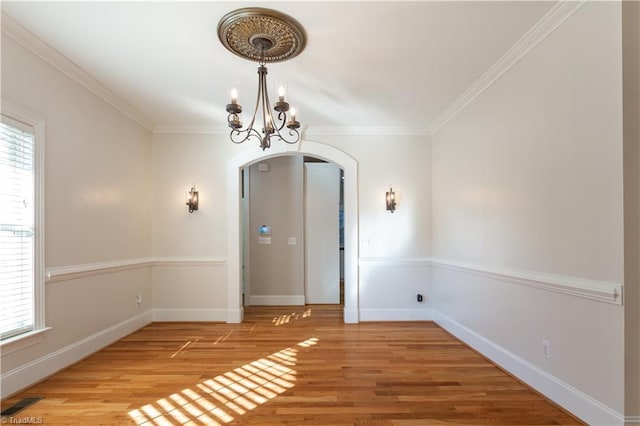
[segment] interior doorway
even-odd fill
[[[341,240],[343,246],[343,229],[340,225],[340,215],[342,202],[342,170],[336,165],[314,157],[304,156],[304,221],[305,243],[305,284],[304,291],[306,304],[343,304],[341,275]]]
[[[276,156],[245,166],[242,171],[241,193],[242,229],[242,272],[243,306],[326,304],[342,305],[344,301],[344,274],[343,171],[339,166],[319,158],[300,155]]]
[[[343,318],[346,323],[355,323],[359,322],[358,297],[358,189],[358,165],[354,158],[342,151],[329,145],[305,140],[293,147],[275,145],[267,152],[248,148],[227,161],[227,197],[228,202],[227,217],[228,228],[227,313],[227,322],[233,323],[242,322],[243,316],[242,289],[242,266],[241,190],[242,168],[256,162],[278,156],[303,154],[323,159],[336,164],[344,170],[344,299]]]

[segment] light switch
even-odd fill
[[[288,244],[291,245],[296,245],[297,242],[296,237],[289,237],[288,240]]]
[[[258,244],[267,244],[265,245],[271,244],[271,237],[269,236],[262,236],[258,237]]]

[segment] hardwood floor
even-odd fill
[[[308,306],[304,307],[252,307],[245,310],[245,322],[241,324],[205,323],[153,323],[25,391],[2,402],[3,410],[23,398],[31,396],[44,397],[41,401],[14,415],[14,419],[40,419],[43,424],[121,425],[220,424],[427,425],[436,424],[549,425],[582,423],[494,365],[431,322],[399,322],[343,324],[339,306]]]

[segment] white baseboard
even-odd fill
[[[460,323],[437,311],[433,311],[434,321],[444,329],[494,362],[507,371],[589,424],[596,425],[625,425],[625,419],[623,415],[527,361],[484,337]]]
[[[147,311],[69,345],[5,373],[0,378],[2,383],[1,398],[9,396],[44,379],[49,376],[73,364],[129,334],[152,322],[152,311]]]
[[[227,319],[227,313],[226,309],[153,309],[153,321],[168,322],[195,321],[202,321],[225,322]]]
[[[359,312],[357,309],[349,309],[345,307],[344,310],[344,321],[345,323],[354,324],[359,322],[360,321]]]
[[[229,323],[242,323],[244,319],[244,310],[242,307],[238,309],[228,310],[227,309],[226,322]]]
[[[625,423],[623,424],[631,426],[632,425],[640,425],[640,416],[628,416],[626,417],[625,418]]]
[[[250,305],[255,306],[277,306],[281,305],[286,306],[305,306],[305,299],[304,295],[250,295],[249,298]]]
[[[433,319],[432,313],[431,309],[360,309],[359,316],[360,321],[428,321]]]

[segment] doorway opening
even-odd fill
[[[242,272],[243,306],[344,305],[344,233],[343,170],[337,165],[319,158],[305,155],[286,155],[259,161],[246,166],[242,170],[241,196],[242,226]]]
[[[227,311],[227,322],[234,323],[242,322],[243,317],[242,286],[242,228],[241,201],[243,168],[251,164],[278,156],[305,155],[321,159],[335,164],[344,171],[343,207],[344,233],[344,299],[343,318],[346,323],[355,323],[359,322],[358,297],[358,229],[357,180],[358,172],[357,162],[349,155],[329,145],[304,140],[294,147],[273,146],[269,152],[246,149],[227,161],[228,235]]]

